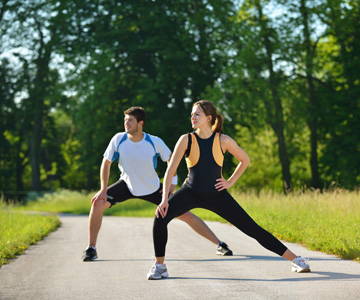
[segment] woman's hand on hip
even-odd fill
[[[231,187],[232,185],[229,181],[224,179],[225,178],[218,178],[217,180],[216,178],[216,182],[215,186],[216,190],[221,191],[225,189],[227,189]]]

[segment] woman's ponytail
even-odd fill
[[[220,132],[218,133],[222,132],[223,128],[223,119],[222,115],[221,115],[217,113],[215,118],[215,122],[213,126],[212,125],[212,130],[215,132]]]

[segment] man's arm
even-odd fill
[[[106,201],[107,197],[107,189],[110,173],[110,169],[112,162],[105,158],[104,157],[100,168],[100,182],[101,186],[99,191],[96,193],[92,199],[92,202],[99,201]]]

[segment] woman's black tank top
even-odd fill
[[[220,135],[218,132],[214,132],[209,138],[205,139],[200,138],[196,133],[190,133],[188,136],[188,147],[185,154],[185,157],[189,172],[185,184],[200,192],[214,192],[218,191],[215,189],[216,179],[221,178],[222,174],[222,168],[224,156],[220,144]]]

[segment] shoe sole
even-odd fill
[[[233,256],[233,255],[232,251],[229,251],[225,253],[221,252],[216,252],[217,255],[224,256]]]
[[[98,258],[97,257],[96,255],[95,257],[90,258],[92,257],[87,257],[83,258],[83,260],[84,262],[93,261]]]
[[[159,280],[168,278],[169,275],[168,272],[164,272],[164,274],[163,272],[159,278],[155,278],[150,276],[147,277],[148,280]]]
[[[303,273],[308,273],[312,271],[308,268],[304,269],[293,267],[292,268],[292,272]]]

